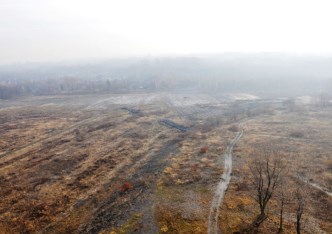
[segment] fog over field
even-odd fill
[[[238,53],[227,53],[229,54],[173,57],[158,57],[123,59],[117,59],[91,62],[59,63],[20,64],[0,67],[0,82],[2,89],[16,88],[17,95],[46,94],[80,94],[103,93],[168,91],[177,90],[214,93],[247,92],[257,95],[262,95],[266,96],[277,95],[284,97],[300,95],[318,95],[322,93],[331,93],[332,87],[332,57],[328,56],[298,55],[270,53],[244,54]]]
[[[326,93],[331,91],[332,35],[329,28],[332,17],[329,11],[330,5],[329,1],[320,0],[315,2],[298,0],[271,2],[256,0],[250,2],[242,0],[230,1],[174,1],[159,1],[145,0],[138,2],[127,0],[121,2],[100,0],[96,3],[92,1],[44,1],[36,0],[28,1],[16,0],[2,2],[0,9],[1,20],[0,25],[0,86],[15,86],[20,94],[69,93],[64,83],[80,83],[70,93],[95,93],[107,91],[113,83],[118,83],[117,91],[142,91],[181,89],[194,89],[206,92],[251,92],[258,94],[298,95]],[[28,87],[35,81],[34,87]]]
[[[331,2],[327,0],[281,0],[277,1],[257,0],[180,0],[124,0],[120,1],[110,0],[0,0],[0,234],[32,233],[123,234],[189,233],[200,234],[264,234],[277,233],[332,234],[332,59]]]

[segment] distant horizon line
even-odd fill
[[[92,63],[105,62],[113,60],[147,59],[170,58],[183,58],[216,57],[226,55],[281,55],[295,57],[332,57],[332,52],[283,52],[269,51],[247,52],[234,51],[230,52],[192,53],[182,53],[156,54],[134,55],[128,55],[108,57],[102,57],[80,58],[52,60],[53,59],[47,60],[22,61],[10,62],[0,62],[1,67],[13,66],[30,65],[43,65],[47,64],[52,65],[59,65],[63,64],[74,65],[88,63]]]

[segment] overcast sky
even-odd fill
[[[217,1],[205,0],[198,1],[192,0],[88,0],[0,0],[0,63],[44,61],[56,61],[78,59],[107,58],[136,55],[189,54],[204,53],[241,52],[269,52],[332,53],[332,0],[308,0],[239,0]]]

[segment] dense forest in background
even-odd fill
[[[298,56],[286,54],[235,54],[231,53],[219,55],[204,55],[188,57],[167,57],[116,59],[101,61],[68,63],[30,64],[19,64],[0,66],[0,99],[6,99],[26,95],[88,94],[105,93],[146,92],[169,90],[195,90],[203,92],[248,92],[261,95],[285,95],[290,96],[306,94],[332,93],[332,56]]]

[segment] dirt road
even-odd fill
[[[239,126],[241,130],[236,134],[234,138],[230,143],[226,150],[225,155],[224,153],[225,158],[224,171],[222,175],[221,179],[217,186],[213,199],[210,210],[209,220],[208,231],[209,234],[216,234],[221,232],[220,230],[219,223],[220,209],[223,198],[226,191],[231,178],[232,166],[232,152],[233,148],[237,142],[238,142],[241,137],[243,133],[243,128],[241,123]]]

